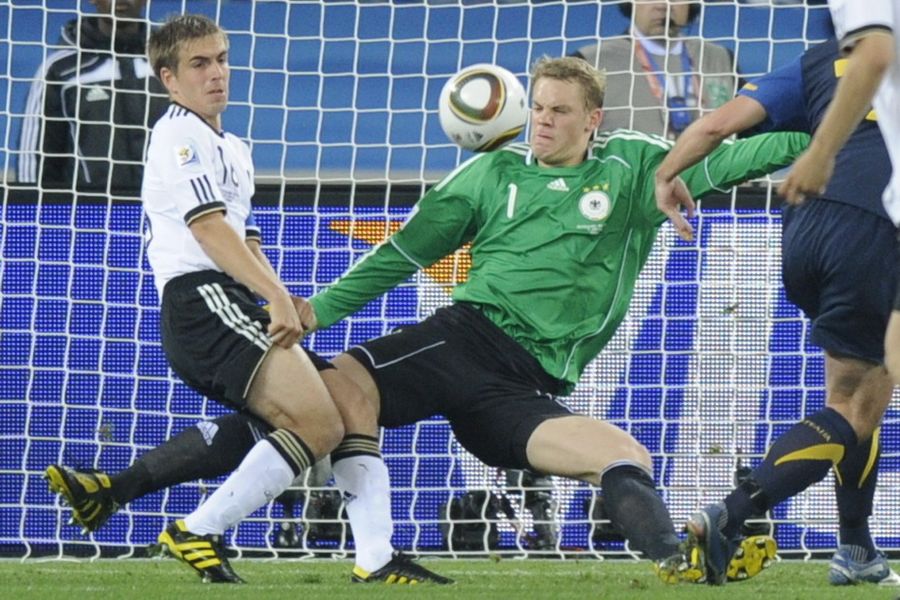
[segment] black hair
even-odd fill
[[[688,17],[688,24],[695,20],[699,15],[701,9],[700,2],[690,3]],[[619,10],[626,18],[630,19],[632,14],[632,2],[620,2],[618,5]]]

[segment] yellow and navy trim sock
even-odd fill
[[[852,427],[841,414],[830,408],[825,408],[799,422],[777,439],[762,462],[740,486],[724,499],[727,510],[727,522],[722,532],[727,536],[737,535],[745,520],[754,512],[761,513],[804,490],[825,477],[832,466],[839,464],[847,454],[857,448],[857,437]],[[840,484],[840,473],[836,471],[837,478]]]
[[[313,453],[301,438],[296,434],[286,429],[277,429],[268,435],[266,439],[284,459],[292,469],[294,477],[298,476],[302,471],[316,462]]]
[[[839,545],[850,547],[851,558],[858,562],[868,562],[878,555],[869,529],[868,518],[872,515],[880,450],[880,429],[876,429],[873,436],[846,454],[843,461],[834,467],[837,476],[835,488],[839,517]]]

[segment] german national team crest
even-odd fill
[[[594,222],[603,221],[607,219],[611,211],[611,204],[609,196],[603,191],[596,189],[590,189],[579,199],[579,209],[582,215],[587,219]]]

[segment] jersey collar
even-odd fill
[[[539,174],[553,175],[555,176],[564,173],[570,173],[584,168],[590,162],[595,159],[592,152],[593,142],[591,142],[585,152],[584,158],[582,162],[576,165],[568,166],[546,167],[540,166],[534,156],[532,148],[529,146],[527,152],[524,157],[524,163],[529,166],[536,167]]]
[[[176,101],[172,100],[171,103],[176,106],[189,112],[198,118],[202,123],[208,127],[218,136],[224,138],[225,130],[219,130],[214,127],[201,116],[197,113],[191,109],[181,104]]]

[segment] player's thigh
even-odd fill
[[[615,425],[596,419],[579,415],[544,421],[531,435],[527,448],[529,461],[534,470],[584,480],[596,485],[600,485],[600,476],[605,469],[618,462],[636,463],[652,470],[651,458],[647,450],[628,433]]]
[[[788,298],[802,309],[813,322],[812,341],[834,355],[854,358],[874,363],[882,363],[885,329],[897,280],[897,248],[893,226],[886,220],[856,207],[822,200],[815,200],[786,212],[783,245],[783,266],[784,284]]]
[[[250,385],[272,344],[267,334],[268,313],[258,306],[252,292],[223,273],[212,271],[201,271],[180,276],[170,281],[164,290],[160,320],[163,350],[174,372],[188,385],[202,394],[237,409],[244,409]]]
[[[287,349],[273,344],[259,366],[251,383],[247,397],[247,408],[274,427],[288,429],[301,437],[318,458],[333,449],[344,435],[343,422],[340,413],[314,363],[298,345]],[[345,390],[349,393],[358,393],[352,385]]]
[[[439,413],[447,413],[466,401],[476,392],[474,371],[478,365],[471,359],[464,342],[450,331],[441,316],[438,314],[420,323],[403,327],[386,336],[374,339],[352,348],[334,361],[336,365],[356,382],[368,399],[377,403],[378,423],[385,427],[398,427],[419,421]]]
[[[346,432],[374,436],[378,435],[377,390],[366,369],[352,358],[346,355],[341,355],[340,367],[321,370],[319,372],[341,416]]]
[[[539,393],[532,387],[518,381],[502,379],[487,373],[480,373],[481,385],[478,393],[467,406],[447,414],[452,429],[459,443],[484,463],[495,467],[522,469],[535,467],[529,459],[528,446],[534,432],[546,422],[568,417],[573,414],[567,406],[551,394]]]

